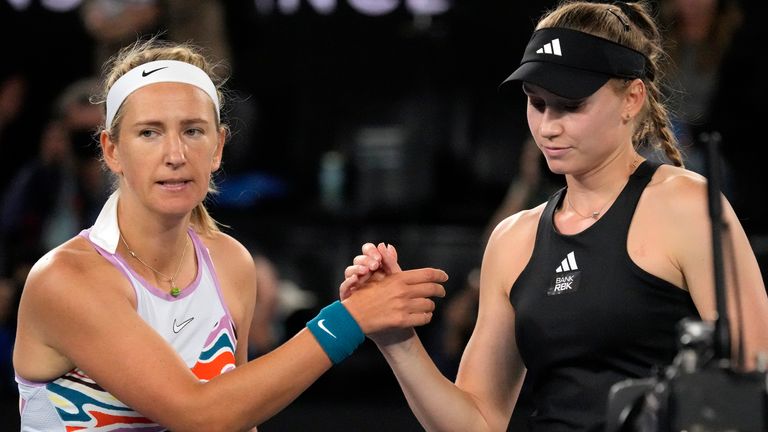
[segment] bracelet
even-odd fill
[[[322,309],[318,315],[307,323],[308,328],[333,363],[337,364],[347,357],[365,340],[365,336],[362,330],[343,304],[338,300]]]

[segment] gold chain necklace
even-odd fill
[[[597,220],[607,205],[615,200],[618,196],[618,195],[612,199],[608,201],[598,210],[592,212],[591,216],[587,216],[582,214],[575,208],[571,202],[570,198],[570,194],[566,193],[566,200],[570,209],[574,211],[576,214],[584,219],[588,219],[591,218]],[[630,177],[637,166],[639,161],[636,154],[630,167]],[[623,185],[619,191],[619,195],[620,194],[623,189]]]
[[[184,248],[178,265],[174,275],[170,277],[151,266],[138,257],[134,251],[129,246],[120,232],[120,239],[127,249],[130,255],[143,265],[158,275],[163,277],[166,281],[170,283],[171,289],[170,294],[174,297],[178,297],[181,290],[176,284],[176,279],[182,266],[188,243],[186,237],[185,238]]]
[[[597,211],[593,211],[591,216],[586,216],[580,213],[571,203],[569,194],[566,193],[566,200],[571,210],[572,210],[578,215],[584,219],[586,219],[591,218],[597,220],[599,217],[604,207],[611,201],[609,201],[605,204]]]

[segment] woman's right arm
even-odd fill
[[[118,399],[150,419],[172,430],[230,431],[247,429],[266,420],[293,400],[331,366],[331,361],[312,334],[305,328],[287,342],[270,353],[204,383],[199,381],[165,340],[140,318],[126,293],[126,280],[112,267],[101,263],[85,251],[73,249],[47,254],[31,272],[20,303],[18,338],[14,361],[21,376],[31,380],[43,378],[26,373],[25,363],[45,361],[54,367],[78,367]],[[379,331],[389,326],[422,324],[414,320],[405,320],[377,290],[344,302],[364,332]],[[444,273],[434,269],[420,269],[380,287],[392,292],[405,291],[427,296],[441,295]]]
[[[370,336],[377,344],[394,372],[411,408],[423,427],[429,431],[506,431],[524,378],[525,369],[516,346],[514,327],[514,311],[508,297],[509,289],[530,257],[538,213],[524,212],[503,221],[493,233],[486,249],[481,272],[479,311],[475,328],[463,355],[455,384],[451,382],[437,369],[414,330],[405,338],[401,332],[387,332]],[[380,260],[385,268],[389,265],[387,251],[380,250],[374,260]],[[366,290],[364,285],[355,288],[351,298]],[[370,285],[387,278],[371,278]],[[362,271],[353,276],[357,279]]]

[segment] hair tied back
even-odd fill
[[[611,6],[617,6],[630,21],[632,21],[635,14],[634,10],[630,4],[637,3],[637,0],[629,0],[625,1],[613,0],[593,0],[592,3],[605,4]],[[608,11],[612,14],[618,19],[619,19],[623,26],[625,31],[630,31],[629,22],[624,18],[617,14],[611,9],[609,7]]]

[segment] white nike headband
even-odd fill
[[[113,84],[108,93],[106,103],[106,127],[109,128],[118,110],[126,98],[132,93],[138,89],[151,84],[163,82],[173,82],[190,84],[199,88],[207,93],[216,107],[217,120],[220,120],[220,108],[217,90],[207,73],[195,66],[186,62],[171,60],[159,60],[143,64],[129,71],[122,76]]]

